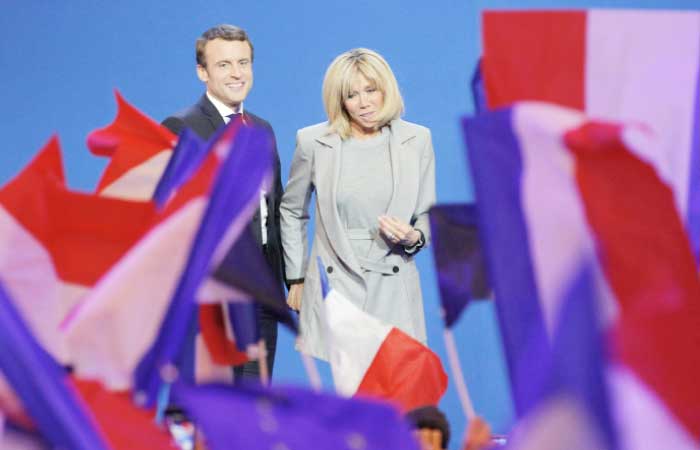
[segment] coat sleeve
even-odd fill
[[[308,262],[307,250],[308,246],[307,230],[309,218],[309,204],[314,187],[312,182],[314,162],[310,143],[303,141],[298,132],[297,134],[296,145],[289,176],[280,207],[282,245],[284,254],[286,278],[288,283],[298,282],[303,280]]]
[[[425,247],[430,241],[430,229],[428,213],[430,208],[435,204],[436,200],[435,172],[434,153],[431,135],[428,130],[425,143],[421,153],[419,188],[418,197],[414,214],[412,220],[414,227],[422,232],[425,239]]]

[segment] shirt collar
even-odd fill
[[[238,113],[243,114],[243,103],[240,104],[237,110],[235,110],[222,102],[213,96],[207,91],[206,94],[207,98],[209,99],[216,109],[222,118],[227,118],[229,115]]]

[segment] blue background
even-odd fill
[[[589,7],[698,8],[697,0],[597,1],[474,0],[421,2],[402,0],[340,2],[320,1],[293,2],[262,0],[251,2],[212,0],[208,2],[80,1],[63,2],[2,0],[0,7],[0,100],[0,129],[3,143],[0,152],[0,182],[4,183],[30,160],[54,132],[60,135],[69,183],[74,189],[93,190],[105,162],[89,154],[84,142],[88,133],[111,122],[117,110],[112,91],[117,88],[127,100],[157,121],[195,102],[204,90],[195,73],[194,40],[206,29],[217,23],[231,23],[247,29],[255,46],[254,87],[245,104],[248,109],[270,121],[276,131],[285,182],[288,173],[297,128],[325,120],[320,91],[324,70],[337,54],[354,47],[371,47],[385,56],[397,76],[407,107],[405,118],[432,128],[436,158],[438,202],[462,202],[474,200],[459,122],[460,117],[473,111],[468,83],[480,51],[480,14],[483,9],[516,8],[584,8]],[[512,424],[513,413],[494,311],[491,302],[478,302],[471,305],[455,328],[462,365],[475,406],[497,432],[506,432]],[[418,256],[424,293],[429,343],[446,364],[436,283],[430,251]],[[274,383],[307,383],[299,356],[293,349],[292,335],[281,329],[275,371]],[[440,407],[447,412],[454,436],[451,448],[457,448],[465,421],[454,389],[451,385]],[[326,387],[331,388],[329,367],[320,364]]]

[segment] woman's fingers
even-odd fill
[[[417,234],[412,226],[392,216],[383,215],[378,217],[379,224],[379,228],[383,235],[393,243],[400,243],[403,245],[414,245],[418,239]]]

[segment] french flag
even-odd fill
[[[154,191],[171,157],[177,138],[172,132],[154,121],[125,100],[117,90],[115,94],[118,108],[117,115],[113,122],[104,128],[93,131],[87,138],[87,146],[94,155],[108,157],[109,161],[99,181],[96,192],[106,196],[132,200],[149,200],[153,197]]]
[[[437,405],[446,390],[448,379],[438,356],[427,347],[397,328],[386,324],[361,310],[336,290],[329,289],[325,271],[320,270],[324,295],[324,309],[329,356],[334,382],[338,393],[347,396],[367,396],[385,399],[395,403],[404,412],[426,405]]]
[[[477,195],[480,226],[486,251],[518,414],[523,414],[529,408],[527,383],[518,383],[521,373],[536,370],[541,362],[525,358],[523,345],[542,329],[553,335],[562,306],[563,293],[572,280],[581,261],[593,260],[592,275],[602,317],[600,326],[608,331],[611,358],[607,368],[614,414],[622,448],[697,448],[700,437],[700,392],[696,382],[700,356],[694,349],[700,341],[700,286],[691,247],[668,180],[671,174],[663,141],[649,127],[589,121],[583,113],[543,103],[519,103],[508,109],[490,112],[464,121]]]
[[[667,168],[674,176],[666,181],[674,192],[676,204],[688,230],[696,258],[700,257],[700,138],[698,125],[700,98],[700,13],[693,11],[609,10],[591,9],[564,11],[488,11],[483,14],[483,57],[481,66],[488,107],[493,108],[507,106],[517,101],[544,101],[583,111],[590,117],[616,121],[643,123],[653,126],[659,149],[666,154]]]
[[[93,131],[88,137],[87,144],[94,155],[110,157],[96,190],[100,195],[128,200],[154,201],[160,206],[164,206],[182,184],[195,173],[220,137],[220,132],[206,144],[188,129],[178,137],[126,101],[118,92],[115,92],[118,109],[117,115],[113,122],[104,128]],[[206,304],[200,306],[199,319],[201,332],[196,338],[197,356],[208,363],[199,365],[209,372],[224,372],[213,367],[240,364],[248,360],[246,353],[239,351],[231,335],[231,327],[227,324],[222,311],[226,308],[226,304]]]
[[[144,237],[95,287],[80,303],[62,325],[74,359],[76,374],[84,378],[98,379],[111,389],[130,389],[133,385],[133,377],[137,367],[144,366],[144,380],[155,380],[162,365],[176,362],[190,328],[190,320],[197,317],[195,301],[199,287],[245,228],[257,205],[260,187],[268,183],[271,160],[270,137],[262,130],[247,127],[240,129],[229,127],[216,145],[227,152],[223,160],[214,152],[209,154],[190,178],[180,185],[161,213],[160,220]],[[142,363],[147,354],[152,356],[154,366]],[[167,355],[162,358],[155,347],[165,346]],[[162,329],[178,328],[167,336],[163,335]],[[210,361],[201,361],[205,366],[211,368]],[[231,374],[228,366],[219,370]]]
[[[22,315],[43,347],[62,363],[70,363],[70,356],[63,338],[59,331],[59,325],[66,315],[92,287],[150,228],[157,214],[154,203],[128,201],[72,191],[66,187],[58,138],[54,136],[22,172],[0,189],[0,277]]]
[[[150,412],[137,408],[126,395],[107,392],[98,384],[69,378],[68,374],[39,345],[19,315],[8,294],[0,283],[0,340],[3,344],[0,361],[0,414],[9,412],[7,420],[17,429],[24,431],[25,439],[16,439],[19,434],[14,432],[15,439],[8,440],[0,432],[0,447],[25,449],[44,448],[47,442],[53,448],[90,449],[172,449],[171,440],[166,431],[157,427]],[[32,439],[38,432],[40,439]]]
[[[557,319],[556,329],[551,337],[542,329],[523,345],[526,360],[542,362],[535,369],[521,372],[518,382],[529,385],[529,407],[515,425],[509,437],[508,448],[512,450],[536,449],[541,450],[618,450],[618,435],[613,425],[608,388],[605,381],[605,348],[597,314],[596,289],[589,268],[589,261],[581,261],[580,267],[573,272],[573,277],[563,292],[561,312]]]

